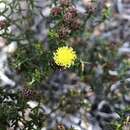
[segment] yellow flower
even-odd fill
[[[75,61],[77,57],[76,52],[72,49],[74,48],[70,47],[64,46],[65,47],[61,47],[56,50],[56,52],[54,52],[54,57],[53,58],[56,64],[65,68],[68,68],[75,63],[73,62]]]

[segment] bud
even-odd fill
[[[96,11],[96,7],[93,3],[92,5],[88,5],[86,8],[88,13],[94,13]]]
[[[70,26],[71,26],[72,29],[77,30],[75,29],[80,29],[81,25],[81,23],[80,19],[77,19],[73,20],[73,21]]]
[[[65,130],[65,126],[62,124],[58,124],[57,126],[57,130]]]
[[[77,15],[77,10],[73,7],[69,7],[68,10],[68,12],[72,14],[73,17],[76,17]]]
[[[68,37],[69,33],[70,35],[71,30],[69,28],[62,26],[59,30],[58,35],[59,33],[59,37],[63,39],[67,37]]]
[[[7,27],[8,26],[6,21],[5,20],[1,20],[0,23],[0,30],[1,30]]]
[[[69,12],[67,12],[64,16],[64,21],[67,23],[71,23],[73,20],[73,14],[72,14]]]
[[[32,90],[28,88],[24,88],[22,92],[22,93],[25,98],[32,98],[34,93],[33,92]]]
[[[57,16],[61,14],[62,10],[60,7],[54,7],[53,9],[52,7],[51,13],[53,16]]]
[[[76,9],[72,8],[74,7],[69,7],[71,8],[68,8],[68,10],[65,14],[64,17],[64,21],[67,23],[71,23],[77,15],[77,13]]]

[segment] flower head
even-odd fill
[[[53,57],[56,64],[65,68],[68,68],[75,63],[73,62],[75,61],[77,57],[76,52],[72,49],[74,48],[70,47],[64,46],[65,47],[61,47],[56,50],[56,52],[54,52],[54,57]]]

